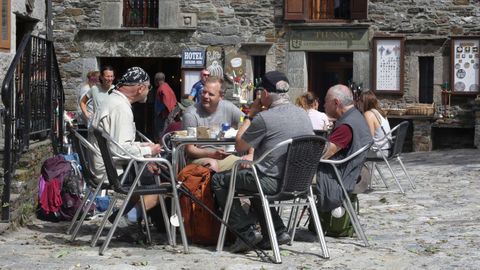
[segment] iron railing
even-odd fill
[[[1,208],[1,221],[8,221],[10,217],[10,191],[12,178],[15,171],[15,167],[21,156],[29,147],[31,140],[44,140],[50,137],[55,153],[60,153],[62,148],[63,128],[64,94],[58,65],[54,49],[53,42],[42,38],[33,36],[29,32],[23,38],[3,81],[1,90],[3,103],[5,107],[3,114],[5,127],[3,156],[4,180]]]
[[[123,0],[123,27],[138,27],[143,28],[147,27],[152,28],[158,28],[158,12],[159,14],[158,4],[159,0]]]

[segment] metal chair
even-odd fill
[[[72,233],[70,241],[74,241],[80,228],[84,221],[88,212],[89,211],[82,211],[85,209],[90,209],[94,203],[93,199],[89,201],[87,206],[87,202],[89,198],[94,198],[98,195],[101,190],[111,189],[111,185],[107,182],[103,181],[105,179],[101,179],[100,183],[96,182],[97,178],[92,171],[90,163],[88,162],[87,153],[89,152],[96,153],[100,154],[96,148],[86,139],[79,133],[75,129],[70,129],[68,137],[71,141],[73,145],[74,150],[78,155],[80,163],[82,167],[82,172],[83,178],[86,184],[88,192],[83,199],[81,205],[77,210],[67,230],[67,234],[70,234],[76,222],[79,215],[83,212],[83,213],[79,221],[78,219],[77,225]]]
[[[223,221],[228,222],[231,208],[235,193],[235,187],[236,177],[238,169],[241,164],[249,164],[255,177],[257,188],[259,192],[253,195],[261,200],[264,212],[271,245],[273,249],[274,259],[276,263],[281,263],[279,248],[270,210],[271,206],[289,205],[290,206],[308,205],[312,210],[315,226],[319,239],[323,253],[323,258],[329,258],[329,252],[325,240],[315,203],[311,186],[313,178],[316,172],[318,163],[326,143],[325,138],[318,136],[310,135],[308,136],[301,136],[286,140],[280,143],[265,153],[255,161],[239,160],[235,162],[232,171],[228,195],[224,210]],[[256,166],[273,151],[287,146],[286,161],[280,188],[278,193],[271,195],[266,195],[262,190],[258,176]],[[219,235],[217,246],[217,251],[222,251],[224,243],[226,230],[226,226],[222,224]],[[301,203],[299,198],[307,198],[306,202]],[[294,202],[284,202],[292,200]]]
[[[175,178],[172,167],[169,161],[163,158],[147,158],[134,156],[125,150],[104,131],[94,128],[93,132],[98,143],[108,179],[117,195],[113,200],[92,243],[94,246],[98,239],[106,223],[108,215],[111,213],[118,195],[126,195],[113,224],[99,252],[102,256],[110,241],[129,200],[132,196],[155,195],[159,195],[162,212],[170,244],[174,247],[175,243],[169,228],[169,222],[164,201],[163,196],[167,195],[172,197],[178,219],[182,241],[184,248],[184,252],[188,253],[188,245],[182,218]],[[160,183],[159,178],[156,177],[156,183],[152,185],[140,185],[139,181],[142,173],[146,166],[150,162],[158,164],[162,164],[167,167],[171,177],[169,182],[164,182]],[[118,176],[113,156],[129,162],[122,176]],[[136,176],[132,184],[125,184],[124,182],[132,166],[136,168]],[[147,217],[143,201],[141,198],[143,216]],[[146,225],[149,241],[151,242],[149,227]],[[111,147],[115,149],[111,151]]]
[[[345,158],[340,160],[326,159],[320,159],[320,163],[330,164],[334,171],[338,182],[341,187],[343,194],[343,198],[342,203],[346,211],[349,215],[353,226],[356,233],[364,243],[364,246],[368,248],[369,244],[362,227],[360,223],[356,212],[354,208],[350,199],[349,194],[345,188],[343,181],[338,168],[339,167],[348,162],[359,155],[369,150],[373,142],[364,146],[349,156]],[[319,179],[316,180],[319,181]]]
[[[381,157],[369,157],[365,160],[368,162],[372,162],[372,165],[370,169],[371,175],[373,175],[373,167],[377,170],[383,183],[388,187],[385,181],[385,178],[377,163],[378,162],[385,162],[395,181],[400,190],[403,194],[405,193],[400,183],[398,178],[394,172],[391,166],[389,161],[394,160],[398,161],[402,169],[411,185],[412,189],[416,188],[414,180],[410,176],[407,171],[400,157],[408,130],[409,122],[407,121],[403,121],[392,129],[390,132],[386,134],[384,138],[380,139],[379,142],[384,141],[384,143],[380,145],[377,141],[372,145],[371,150],[375,151],[381,155]],[[388,155],[385,155],[384,151],[379,151],[389,140],[391,144]]]

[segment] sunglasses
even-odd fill
[[[202,74],[202,76],[207,77],[211,76],[209,75],[211,74]]]

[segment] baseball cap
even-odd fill
[[[265,73],[265,74],[262,79],[262,85],[265,90],[269,92],[278,93],[285,93],[289,91],[289,83],[288,79],[284,73],[277,71],[272,71]]]

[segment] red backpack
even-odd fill
[[[194,243],[206,245],[215,244],[218,238],[220,222],[206,210],[201,206],[195,203],[188,197],[184,195],[180,197],[180,202],[186,233],[190,240]],[[187,188],[192,194],[206,205],[210,209],[215,212],[216,208],[212,190],[210,185],[211,177],[211,170],[201,165],[194,164],[190,164],[181,170],[178,176],[178,180],[183,182],[183,186]]]

